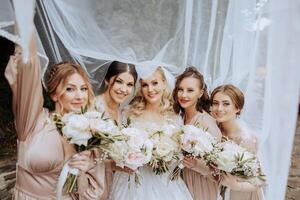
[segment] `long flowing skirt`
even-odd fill
[[[130,175],[126,173],[122,172],[117,172],[115,173],[109,199],[112,200],[192,200],[192,197],[187,188],[187,187],[181,178],[175,181],[170,181],[168,172],[160,176],[156,175],[152,172],[151,168],[147,167],[142,167],[144,168],[139,169],[139,177],[140,185],[135,185],[134,175]]]

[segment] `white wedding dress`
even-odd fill
[[[121,171],[117,171],[114,175],[112,186],[109,199],[112,200],[192,200],[192,197],[187,187],[181,177],[177,180],[171,181],[169,177],[170,173],[172,173],[172,169],[168,172],[161,175],[155,175],[150,167],[144,166],[138,170],[139,176],[140,185],[135,185],[135,176]],[[167,116],[161,118],[155,117],[151,115],[140,117],[136,119],[132,122],[133,127],[140,126],[144,127],[148,127],[150,123],[161,123],[165,121]]]

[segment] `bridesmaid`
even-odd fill
[[[122,126],[121,125],[122,118],[120,110],[120,105],[126,101],[133,93],[135,88],[135,84],[137,80],[137,73],[134,65],[120,62],[114,60],[110,65],[107,72],[103,82],[104,86],[104,90],[101,94],[96,97],[95,105],[97,110],[105,113],[104,117],[109,118],[115,122],[118,126]],[[124,169],[117,167],[113,161],[108,158],[105,162],[105,178],[106,182],[105,187],[105,192],[101,199],[107,200],[112,182],[113,171],[124,171],[128,173],[134,172],[130,169],[125,167]]]
[[[96,96],[95,100],[96,109],[103,111],[108,115],[110,119],[114,120],[117,125],[121,125],[120,105],[126,101],[133,93],[135,88],[135,84],[137,80],[137,73],[134,65],[130,64],[123,63],[118,61],[113,61],[110,65],[108,69],[104,79],[103,84],[104,91],[100,95]]]
[[[222,134],[227,137],[231,140],[247,149],[248,150],[253,153],[257,153],[257,145],[258,141],[254,134],[248,130],[239,123],[237,119],[242,111],[244,104],[244,95],[238,88],[233,85],[223,85],[214,89],[211,95],[212,103],[212,111],[213,115],[217,121],[221,130]],[[261,185],[255,185],[245,181],[239,180],[235,177],[231,175],[227,175],[222,177],[221,184],[230,188],[230,200],[259,200],[264,199],[263,192]]]
[[[221,133],[218,127],[214,118],[209,115],[210,102],[205,83],[202,74],[194,67],[188,67],[182,74],[177,77],[173,93],[174,103],[174,109],[176,113],[182,116],[185,124],[189,124],[202,127],[207,128],[209,133],[211,134],[219,140],[221,139]],[[199,159],[195,159],[190,157],[185,157],[183,162],[185,167],[183,171],[183,178],[188,188],[192,195],[194,200],[215,200],[217,197],[218,185],[213,179],[210,175],[210,171],[208,167]]]
[[[52,116],[47,109],[43,108],[43,91],[41,81],[41,73],[34,36],[32,35],[29,51],[29,59],[27,63],[22,62],[22,49],[18,46],[16,47],[15,54],[11,56],[8,64],[6,68],[5,75],[10,85],[13,95],[13,107],[18,143],[18,154],[16,178],[16,183],[13,194],[13,199],[20,200],[56,199],[56,188],[59,176],[63,166],[66,161],[70,160],[70,167],[79,169],[80,173],[78,183],[78,192],[70,194],[66,194],[62,199],[99,199],[103,192],[104,178],[104,164],[96,165],[90,151],[86,151],[73,157],[75,150],[73,146],[67,142],[65,138],[61,136],[52,120]],[[49,78],[46,84],[50,95],[55,105],[55,112],[63,115],[71,111],[78,110],[83,106],[90,106],[93,99],[93,94],[87,76],[82,68],[78,65],[67,63],[61,63],[54,66],[50,72]]]

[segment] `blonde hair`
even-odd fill
[[[173,112],[173,101],[172,94],[168,86],[163,70],[159,66],[156,70],[161,76],[162,80],[166,86],[163,92],[160,103],[160,113],[164,115],[169,113],[172,112]],[[132,115],[136,117],[140,115],[145,111],[146,105],[146,101],[142,93],[142,89],[140,86],[140,88],[133,100],[130,102],[130,106],[129,109],[130,115]]]
[[[91,84],[89,83],[89,79],[83,68],[80,65],[74,64],[67,62],[62,62],[53,66],[50,71],[48,75],[48,77],[46,81],[46,85],[48,92],[48,93],[51,97],[56,92],[57,88],[61,89],[58,94],[58,101],[61,106],[62,110],[64,108],[59,100],[59,99],[64,93],[66,89],[66,85],[68,78],[72,75],[77,73],[78,74],[82,77],[86,84],[88,89],[88,107],[92,107],[94,99],[94,95]]]
[[[238,88],[235,86],[231,84],[226,84],[228,85],[222,85],[215,88],[211,94],[211,102],[212,104],[215,95],[220,92],[226,94],[232,101],[236,109],[239,109],[239,113],[238,111],[237,115],[240,115],[242,108],[243,110],[244,102],[244,95],[242,91]]]

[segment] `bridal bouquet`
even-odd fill
[[[152,158],[150,162],[150,166],[152,167],[153,171],[156,175],[159,175],[164,173],[168,171],[171,165],[176,161],[180,160],[181,154],[180,149],[179,138],[181,131],[180,127],[179,127],[174,124],[170,123],[162,125],[159,129],[158,129],[150,133],[149,136],[150,140],[152,141],[154,145],[153,144]]]
[[[111,144],[108,151],[109,155],[116,163],[116,165],[122,168],[127,167],[133,170],[137,170],[140,167],[146,164],[151,160],[153,144],[151,140],[148,139],[148,135],[146,131],[140,129],[127,127],[122,129],[121,133],[126,139],[121,141],[117,141]],[[136,172],[135,174],[135,182],[138,186],[140,184],[139,179]]]
[[[257,178],[261,180],[264,180],[263,175],[260,170],[260,166],[257,158],[254,154],[248,151],[244,148],[237,144],[231,141],[226,141],[224,142],[218,144],[218,145],[222,150],[217,154],[217,158],[215,159],[215,163],[218,169],[224,172],[241,177],[242,178],[249,179],[249,181],[252,181]]]
[[[186,125],[182,127],[183,131],[183,135],[182,133],[181,138],[182,149],[185,153],[194,157],[196,157],[203,158],[207,153],[212,152],[214,148],[217,143],[217,141],[211,134],[206,131],[206,129],[201,128],[191,125]]]
[[[214,163],[217,169],[222,173],[229,173],[245,180],[256,185],[262,185],[265,181],[265,175],[262,173],[258,159],[255,155],[239,145],[231,141],[226,141],[218,144],[221,149],[221,151],[217,153]],[[224,198],[226,187],[222,185],[220,195]]]
[[[183,154],[183,155],[187,155],[191,156],[195,158],[200,158],[206,162],[208,164],[211,162],[216,155],[217,149],[218,151],[217,144],[217,140],[209,133],[203,128],[197,127],[193,125],[184,125],[182,128],[182,133],[180,139],[181,147]],[[177,167],[173,170],[173,172],[171,176],[171,180],[175,180],[178,178],[183,167],[182,163],[180,162]]]
[[[77,153],[87,150],[95,148],[105,150],[109,144],[116,142],[114,141],[123,140],[122,136],[118,134],[118,128],[111,120],[103,118],[104,114],[96,111],[87,111],[87,109],[82,109],[81,113],[68,113],[61,117],[59,114],[53,114],[53,120],[57,128],[61,132],[62,136],[66,138],[70,144],[74,144]],[[61,198],[62,191],[68,193],[75,191],[77,188],[76,183],[78,171],[79,170],[70,168],[69,167],[67,162],[64,166],[60,176],[59,181],[57,188],[57,199]],[[104,153],[104,155],[102,159],[106,158]]]

